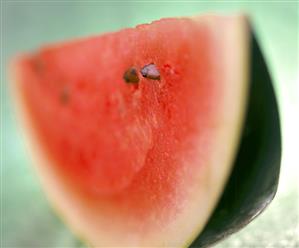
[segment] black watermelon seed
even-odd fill
[[[126,83],[133,83],[135,84],[139,82],[139,79],[137,71],[134,67],[132,67],[125,71],[125,72],[123,76],[123,80],[124,79]]]
[[[69,92],[69,91],[67,87],[64,87],[61,92],[60,95],[60,102],[63,104],[65,104],[69,102],[69,97],[70,99]]]
[[[146,65],[140,70],[142,71],[140,71],[143,77],[155,80],[159,80],[160,78],[160,73],[155,64],[151,63],[151,64]]]
[[[34,59],[33,63],[35,71],[39,74],[40,74],[44,71],[45,67],[44,63],[41,59],[41,58],[38,57]]]

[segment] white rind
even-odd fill
[[[223,58],[219,63],[225,73],[222,83],[226,85],[222,107],[219,111],[219,119],[215,126],[216,137],[211,154],[210,160],[208,165],[201,167],[201,172],[196,174],[198,181],[189,192],[189,198],[188,205],[172,223],[170,227],[163,230],[158,230],[150,235],[140,238],[115,232],[109,235],[105,230],[98,230],[98,224],[102,217],[95,217],[92,210],[88,212],[86,211],[88,204],[83,202],[77,195],[56,172],[51,169],[51,164],[47,155],[41,148],[37,141],[34,131],[30,122],[30,117],[24,103],[22,93],[17,83],[20,79],[16,78],[12,91],[16,100],[17,110],[21,120],[31,156],[34,160],[35,167],[50,201],[54,203],[59,213],[63,216],[64,220],[73,230],[76,234],[96,247],[103,247],[115,245],[131,247],[162,247],[180,247],[189,245],[203,229],[218,201],[231,170],[236,154],[239,143],[246,107],[248,87],[249,47],[249,30],[247,19],[243,16],[236,16],[226,17],[208,15],[192,19],[197,22],[204,23],[214,32],[213,37],[215,48],[219,49],[219,58]],[[221,24],[225,22],[225,28]],[[13,74],[18,76],[17,71]]]

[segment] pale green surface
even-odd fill
[[[246,2],[224,3],[216,3],[206,2],[202,3],[190,2],[163,3],[137,2],[126,3],[121,1],[111,3],[99,1],[75,3],[54,1],[18,1],[1,1],[1,37],[2,41],[1,60],[1,156],[1,206],[2,210],[1,223],[1,247],[79,247],[80,245],[55,215],[46,201],[31,167],[30,162],[20,135],[7,91],[6,65],[9,59],[18,52],[34,49],[45,43],[116,30],[127,27],[165,17],[173,16],[194,15],[198,13],[216,11],[233,11],[240,10],[250,14],[270,68],[278,95],[282,118],[284,150],[281,179],[278,194],[274,201],[262,215],[242,231],[217,246],[220,247],[288,247],[299,247],[298,232],[298,188],[296,182],[298,178],[298,130],[299,125],[298,118],[299,110],[298,101],[299,93],[297,72],[298,64],[298,3],[276,2],[252,3]]]

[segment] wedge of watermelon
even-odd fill
[[[14,91],[30,145],[30,149],[39,175],[50,200],[67,223],[77,235],[93,246],[126,246],[130,247],[153,246],[179,247],[190,244],[204,228],[222,193],[231,170],[239,147],[242,127],[244,122],[249,85],[248,75],[249,63],[250,32],[246,18],[242,16],[223,17],[217,16],[205,16],[193,18],[164,19],[149,24],[104,35],[45,47],[35,53],[21,56],[15,64],[16,83]]]

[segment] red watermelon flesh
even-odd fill
[[[17,63],[17,89],[30,135],[34,157],[38,157],[37,168],[51,200],[74,230],[88,242],[95,246],[120,245],[134,246],[149,245],[181,246],[191,241],[203,227],[217,201],[229,173],[238,144],[246,97],[247,35],[247,26],[243,17],[226,17],[207,16],[199,18],[166,19],[113,33],[45,47],[34,54],[22,56]],[[160,75],[159,79],[145,78],[140,72],[143,67],[152,63]],[[136,69],[139,83],[124,82],[124,73],[131,68]]]

